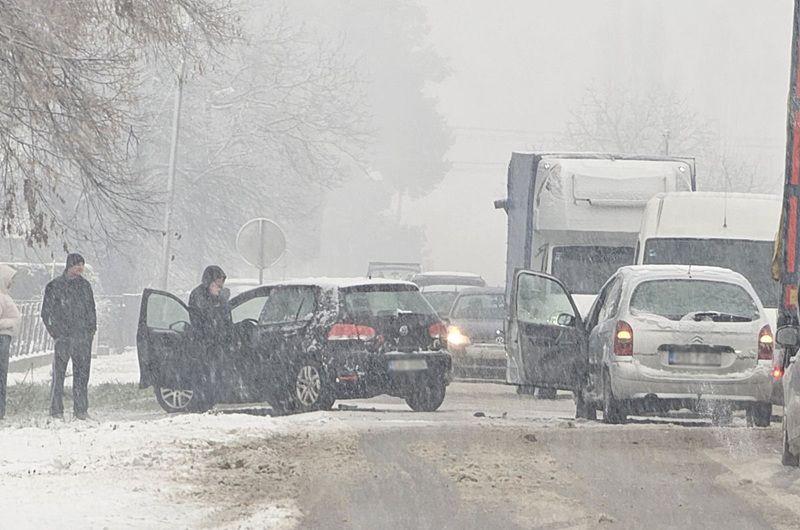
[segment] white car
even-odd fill
[[[768,426],[771,418],[773,336],[763,307],[751,285],[741,274],[722,268],[672,265],[622,267],[604,284],[584,323],[564,285],[554,277],[529,271],[518,271],[514,278],[506,345],[510,363],[537,386],[575,391],[578,417],[594,418],[599,409],[606,423],[624,422],[629,414],[658,413],[681,408],[710,412],[717,423],[730,421],[732,409],[745,409],[749,425]]]

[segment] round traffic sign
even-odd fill
[[[236,245],[237,250],[241,256],[247,263],[260,269],[268,268],[276,263],[284,254],[286,247],[286,237],[281,228],[271,220],[262,218],[257,218],[249,221],[242,226],[237,234]]]

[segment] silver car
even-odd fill
[[[716,423],[729,422],[734,409],[745,409],[749,425],[769,426],[771,415],[773,336],[763,308],[750,283],[741,274],[722,268],[672,265],[622,267],[609,279],[583,322],[571,297],[562,283],[555,278],[528,271],[517,272],[511,294],[510,316],[507,326],[507,351],[510,369],[520,370],[537,386],[573,390],[576,396],[578,416],[592,418],[601,410],[606,423],[624,422],[629,414],[660,413],[682,408],[711,413]]]

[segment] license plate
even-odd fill
[[[427,370],[427,363],[425,359],[403,359],[399,360],[391,360],[387,363],[390,370],[401,371]]]
[[[721,366],[721,355],[718,353],[694,352],[676,352],[670,351],[668,354],[668,361],[669,365],[711,366]]]

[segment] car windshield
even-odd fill
[[[432,291],[423,293],[425,298],[438,314],[443,315],[448,315],[453,304],[458,295],[458,291]]]
[[[715,239],[671,239],[650,239],[646,241],[643,262],[645,264],[677,264],[718,266],[728,268],[740,273],[748,279],[765,307],[771,308],[778,307],[779,285],[770,277],[773,241],[758,241]]]
[[[562,280],[572,294],[597,294],[610,276],[616,272],[619,267],[634,264],[634,247],[582,246],[562,246],[553,249],[552,268],[552,274]]]
[[[459,319],[494,320],[502,320],[505,315],[505,298],[503,294],[470,294],[460,296],[456,301],[450,313],[452,318]]]
[[[654,314],[674,320],[680,320],[691,315],[696,321],[705,318],[716,321],[752,321],[759,318],[758,306],[744,288],[738,285],[724,282],[687,279],[669,279],[643,282],[635,289],[630,302],[630,311],[634,314]]]
[[[418,291],[404,287],[399,289],[382,286],[377,288],[369,286],[351,289],[344,293],[345,308],[348,314],[354,317],[374,317],[396,315],[400,312],[428,315],[432,315],[436,313]]]

